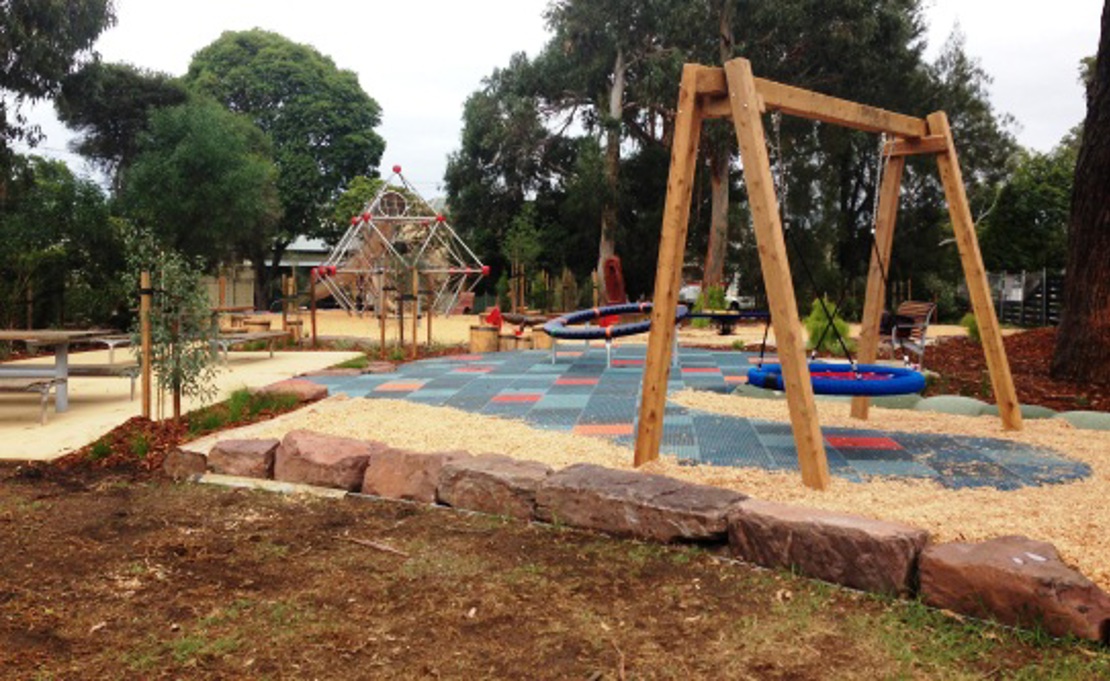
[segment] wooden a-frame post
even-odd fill
[[[803,483],[811,488],[824,489],[829,485],[829,474],[805,352],[805,339],[797,308],[761,116],[767,109],[869,132],[883,132],[895,138],[887,152],[876,227],[876,250],[872,252],[861,337],[860,357],[872,362],[877,354],[879,322],[884,304],[883,273],[892,248],[899,190],[905,155],[936,154],[965,274],[982,337],[1001,418],[1006,428],[1021,429],[1021,416],[987,282],[947,118],[941,111],[924,120],[754,77],[749,61],[738,57],[719,68],[687,64],[682,72],[655,287],[654,304],[644,373],[634,461],[636,467],[657,458],[662,435],[671,350],[675,332],[673,320],[684,257],[690,204],[702,121],[709,118],[731,118],[736,131],[754,227]],[[854,400],[853,415],[866,418],[867,400]]]

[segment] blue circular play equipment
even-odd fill
[[[605,326],[576,326],[593,320],[615,315],[650,312],[653,306],[649,301],[644,303],[626,303],[576,311],[549,321],[543,327],[544,331],[553,338],[569,340],[604,340],[647,332],[650,328],[651,320]],[[675,321],[677,323],[689,314],[687,306],[679,305],[676,310]]]
[[[865,364],[838,364],[819,362],[811,362],[809,368],[814,393],[828,395],[849,395],[872,396],[897,395],[921,392],[925,387],[925,378],[923,374],[908,368]],[[749,384],[760,388],[784,391],[781,364],[768,364],[750,369],[747,375]]]

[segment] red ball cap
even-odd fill
[[[400,165],[394,165],[391,170],[395,173],[401,173],[402,169]]]

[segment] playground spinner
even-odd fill
[[[782,374],[803,483],[811,488],[824,489],[829,485],[829,471],[818,419],[781,221],[761,114],[771,111],[894,137],[885,150],[875,237],[867,284],[858,359],[872,364],[877,356],[881,314],[885,303],[882,276],[892,248],[901,179],[907,155],[928,154],[936,158],[974,314],[977,319],[994,392],[1005,429],[1021,430],[1022,418],[984,268],[948,119],[942,110],[921,119],[754,77],[749,60],[737,58],[720,67],[685,64],[680,85],[666,198],[634,459],[637,467],[657,458],[661,439],[670,359],[675,330],[671,319],[677,304],[702,120],[731,118],[736,132]],[[865,395],[852,400],[852,416],[865,420],[870,402]]]

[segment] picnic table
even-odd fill
[[[32,330],[0,330],[0,341],[22,342],[30,346],[40,346],[51,347],[54,352],[54,367],[44,367],[21,365],[0,365],[0,378],[37,380],[40,384],[44,378],[51,383],[55,391],[55,411],[60,413],[68,410],[68,390],[67,381],[70,374],[68,353],[69,345],[74,342],[84,341],[100,336],[110,335],[111,331],[100,329],[76,330],[30,329]],[[15,382],[10,382],[13,387]]]

